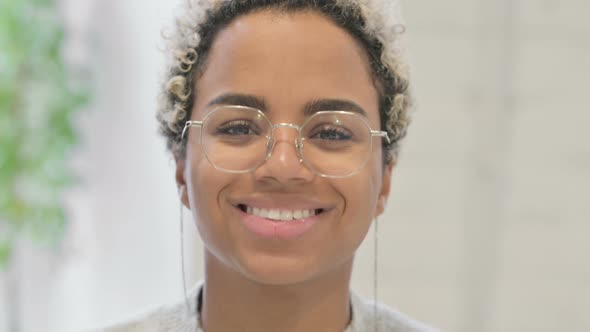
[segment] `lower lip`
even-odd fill
[[[240,208],[236,208],[239,212],[243,223],[248,230],[257,236],[262,238],[273,239],[290,240],[298,238],[309,232],[314,225],[318,222],[321,215],[325,213],[325,211],[318,215],[301,220],[283,221],[274,221],[270,220],[243,212]]]

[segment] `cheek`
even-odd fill
[[[373,181],[363,177],[363,180],[355,181],[353,185],[347,186],[348,189],[345,195],[346,207],[345,214],[349,215],[353,218],[355,222],[366,222],[371,220],[375,209],[377,192]]]
[[[186,178],[189,183],[189,192],[192,194],[190,198],[192,204],[191,207],[198,212],[210,210],[213,206],[213,202],[217,201],[219,194],[228,181],[229,174],[223,173],[213,167],[201,149],[197,136],[193,136],[190,144],[187,148],[187,162],[189,160]]]
[[[376,179],[373,172],[371,172],[372,168],[367,168],[366,170],[338,184],[336,188],[342,196],[344,201],[344,209],[342,212],[342,226],[347,234],[346,237],[356,245],[360,245],[366,234],[372,221],[376,207],[378,191]]]
[[[348,211],[353,213],[363,220],[367,219],[370,220],[373,218],[377,203],[379,193],[381,188],[382,180],[382,173],[380,161],[380,154],[375,153],[375,156],[367,164],[360,173],[353,176],[349,179],[350,181],[346,186],[346,192],[345,197],[348,209],[353,209],[356,211]]]
[[[200,211],[206,208],[206,203],[203,207],[203,201],[207,196],[203,193],[202,189],[206,184],[202,183],[211,177],[206,176],[207,170],[204,164],[204,159],[199,148],[193,147],[187,148],[187,160],[188,162],[185,176],[187,180],[189,189],[189,197],[193,213]]]
[[[197,149],[193,149],[187,156],[187,160],[190,160],[189,168],[186,175],[188,181],[189,197],[192,211],[195,223],[204,242],[212,236],[218,226],[212,220],[219,220],[220,211],[219,206],[219,195],[224,186],[224,177],[220,175],[218,171],[212,167],[205,157]]]

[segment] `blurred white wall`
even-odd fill
[[[590,233],[590,134],[587,129],[590,118],[587,88],[590,84],[590,22],[587,17],[590,7],[587,1],[528,0],[476,1],[405,1],[417,109],[393,186],[393,193],[386,217],[381,219],[382,296],[387,302],[450,331],[488,332],[590,331],[590,242],[586,239]],[[370,295],[370,284],[365,284],[371,270],[367,264],[356,280]],[[368,245],[364,258],[371,258]]]
[[[379,299],[447,331],[492,332],[590,331],[590,243],[584,239],[590,232],[590,134],[587,129],[590,117],[586,91],[590,69],[590,3],[578,0],[430,1],[404,1],[417,109],[394,179],[390,203],[379,227]],[[91,63],[96,80],[93,105],[80,119],[84,143],[75,160],[84,184],[68,196],[73,223],[64,257],[48,257],[30,250],[23,252],[21,271],[28,276],[24,286],[24,331],[72,331],[124,317],[143,308],[176,299],[182,294],[179,271],[178,202],[173,177],[173,166],[156,131],[154,116],[159,73],[162,67],[160,29],[170,22],[177,1],[63,0],[66,16],[87,49],[76,54]],[[370,232],[358,255],[352,287],[371,297],[373,282],[373,239]],[[188,252],[189,280],[200,276],[200,247],[187,213]]]

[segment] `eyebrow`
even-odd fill
[[[307,103],[304,109],[304,114],[306,117],[314,114],[321,111],[347,111],[357,113],[362,116],[367,117],[367,112],[361,107],[357,104],[349,100],[339,99],[318,99]]]
[[[259,109],[260,111],[267,112],[267,104],[264,98],[258,96],[236,93],[226,93],[216,97],[207,104],[208,107],[215,105],[229,105],[244,106]]]
[[[316,99],[309,102],[304,106],[304,115],[308,117],[320,111],[347,111],[357,113],[367,118],[367,112],[361,107],[353,101],[342,99]],[[268,109],[267,103],[263,97],[252,95],[236,93],[226,93],[213,98],[207,105],[208,107],[216,105],[233,105],[251,107],[266,113]]]

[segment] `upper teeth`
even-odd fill
[[[246,210],[247,213],[263,218],[268,219],[286,221],[302,219],[315,216],[316,214],[316,209],[298,210],[293,210],[271,209],[251,207],[247,206]]]

